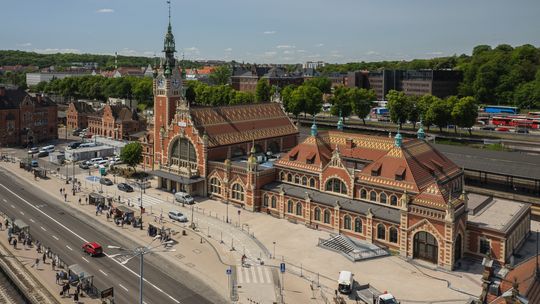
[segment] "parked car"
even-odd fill
[[[76,149],[83,143],[79,142],[72,142],[74,143],[70,143],[68,146],[68,148],[72,149]]]
[[[113,185],[113,182],[108,178],[100,178],[99,183],[100,181],[100,184],[106,185],[108,186]]]
[[[91,256],[98,256],[102,254],[103,252],[102,246],[99,244],[95,242],[89,242],[82,245],[82,247],[83,252],[84,252]]]
[[[104,166],[104,167],[108,166],[109,163],[108,160],[104,159],[99,161],[98,161],[93,164],[93,165],[95,168],[99,168],[100,166]]]
[[[101,157],[97,157],[99,158],[93,158],[87,161],[88,166],[89,165],[93,165],[92,166],[96,163],[103,160],[103,158]]]
[[[509,132],[510,130],[509,128],[505,127],[498,127],[494,130],[501,132]]]
[[[31,163],[31,167],[38,167],[39,165],[37,160],[32,160]]]
[[[182,214],[181,212],[177,211],[170,211],[168,214],[169,218],[176,221],[181,222],[186,222],[188,221],[187,217]]]
[[[47,145],[49,146],[45,146],[40,149],[39,152],[54,152],[55,148],[55,146],[53,145]]]
[[[125,183],[119,183],[117,186],[118,189],[122,191],[128,192],[132,192],[134,191],[133,187],[132,187],[129,185]]]
[[[39,148],[37,147],[33,147],[29,149],[28,152],[30,154],[34,154],[39,152]]]
[[[86,161],[82,161],[84,162],[79,163],[79,168],[84,169],[89,169],[89,166]]]
[[[175,194],[175,200],[181,203],[192,204],[196,203],[195,202],[192,196],[191,197],[188,193],[182,192],[178,192],[176,193]]]
[[[45,151],[40,151],[37,155],[37,157],[41,158],[42,157],[47,157],[49,154],[49,152]]]
[[[118,165],[123,163],[119,157],[114,157],[109,161],[110,165]]]

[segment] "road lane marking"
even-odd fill
[[[9,205],[13,208],[15,208],[15,206],[13,204]]]
[[[90,262],[84,257],[81,258],[88,263]]]
[[[24,212],[20,211],[20,214],[24,216]]]
[[[56,240],[57,240],[58,242],[59,238],[53,235],[52,237]]]
[[[33,223],[34,223],[36,222],[32,219],[29,220]]]
[[[85,243],[89,242],[88,241],[52,217],[42,210],[38,208],[19,195],[0,183],[0,186],[19,199],[29,206],[33,208],[58,225],[66,230],[71,233]],[[120,262],[113,258],[109,255],[105,253],[105,255],[118,264],[118,265],[138,278],[140,278],[140,275]],[[154,284],[147,280],[143,278],[144,282],[151,286],[165,295],[171,298],[175,303],[180,304],[181,302],[173,298],[167,293],[162,290]]]
[[[48,231],[42,226],[39,227],[44,231]]]
[[[100,271],[103,275],[108,276],[108,274],[103,271],[100,269],[99,268],[99,273]]]
[[[3,202],[7,202],[7,201],[4,197],[3,200],[2,198]]]
[[[66,248],[70,250],[71,251],[73,251],[73,249],[67,245],[66,244]]]
[[[121,284],[118,285],[127,292],[128,292],[128,289]]]

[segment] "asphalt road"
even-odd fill
[[[139,303],[139,258],[134,258],[125,265],[121,265],[119,261],[108,256],[119,252],[115,250],[106,248],[108,244],[119,245],[130,249],[136,244],[123,244],[114,228],[96,229],[92,220],[85,219],[88,215],[75,216],[68,210],[69,206],[59,202],[46,193],[10,176],[8,172],[0,169],[0,210],[12,218],[21,219],[30,226],[30,233],[34,239],[40,240],[44,246],[50,247],[52,251],[59,254],[62,260],[68,264],[79,264],[89,273],[94,274],[94,284],[100,289],[114,287],[115,297],[115,303]],[[214,303],[216,299],[208,300],[179,281],[177,276],[173,278],[152,263],[147,263],[148,259],[145,255],[144,276],[145,280],[144,295],[144,300],[146,304],[159,303]],[[81,247],[86,241],[96,241],[104,246],[105,255],[98,257],[90,257],[83,253]],[[182,273],[183,283],[195,280]],[[1,237],[7,237],[4,233]]]

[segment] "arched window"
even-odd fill
[[[281,171],[280,174],[280,180],[285,181],[286,176],[285,178],[285,172]]]
[[[387,195],[385,193],[381,193],[380,196],[380,203],[386,204],[387,202]]]
[[[344,217],[344,221],[343,225],[344,229],[349,230],[351,230],[351,217],[349,215],[345,215]]]
[[[290,173],[288,174],[287,175],[287,180],[288,182],[292,182],[292,174]]]
[[[244,201],[244,189],[239,183],[235,183],[232,187],[232,199],[239,201]]]
[[[175,140],[174,140],[171,146],[171,153],[170,155],[171,163],[177,165],[182,165],[182,162],[186,161],[196,163],[197,160],[195,150],[193,144],[186,138],[181,138],[179,137]]]
[[[320,208],[316,207],[315,209],[314,216],[314,220],[319,221],[321,220],[321,212]]]
[[[300,179],[298,175],[295,175],[294,178],[294,183],[296,184],[300,184]]]
[[[354,231],[358,233],[362,233],[362,229],[363,225],[362,224],[362,220],[360,218],[356,217],[355,220],[354,227]]]
[[[326,191],[330,191],[332,192],[344,194],[347,194],[347,188],[344,182],[339,179],[335,178],[331,178],[333,179],[329,179],[326,183]]]
[[[324,212],[324,220],[323,222],[327,224],[331,223],[330,222],[330,219],[331,215],[329,210],[326,209]]]
[[[377,193],[375,191],[371,191],[370,194],[370,200],[373,201],[377,201]]]
[[[386,238],[386,230],[384,225],[382,224],[378,224],[377,227],[377,238],[383,240],[387,239]]]
[[[391,227],[389,230],[389,241],[392,243],[397,243],[398,241],[398,232],[396,228],[395,227]]]
[[[275,209],[277,204],[277,200],[275,196],[272,196],[271,199],[271,208],[274,208]]]
[[[221,194],[221,184],[218,178],[214,177],[213,176],[210,180],[210,193]]]
[[[397,206],[397,204],[398,200],[396,195],[391,195],[390,198],[390,204],[393,206]]]
[[[269,203],[269,199],[268,195],[265,194],[263,197],[263,205],[264,207],[268,207]]]
[[[299,201],[296,206],[296,215],[301,216],[302,216],[302,205]]]
[[[309,187],[314,188],[315,188],[315,180],[314,178],[310,178],[309,181]]]
[[[302,185],[306,186],[307,184],[307,177],[303,176],[302,179]]]
[[[293,202],[289,200],[287,204],[287,212],[289,213],[293,213]]]
[[[365,189],[361,189],[360,194],[360,198],[362,199],[366,199],[367,197],[367,191]]]

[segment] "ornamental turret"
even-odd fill
[[[163,73],[166,77],[170,77],[172,73],[172,69],[176,68],[176,61],[175,63],[174,53],[176,53],[174,36],[172,32],[171,20],[170,7],[170,1],[168,1],[169,7],[169,22],[167,32],[164,39],[164,46],[163,51],[165,54],[165,59],[163,63],[162,67],[164,71]]]

